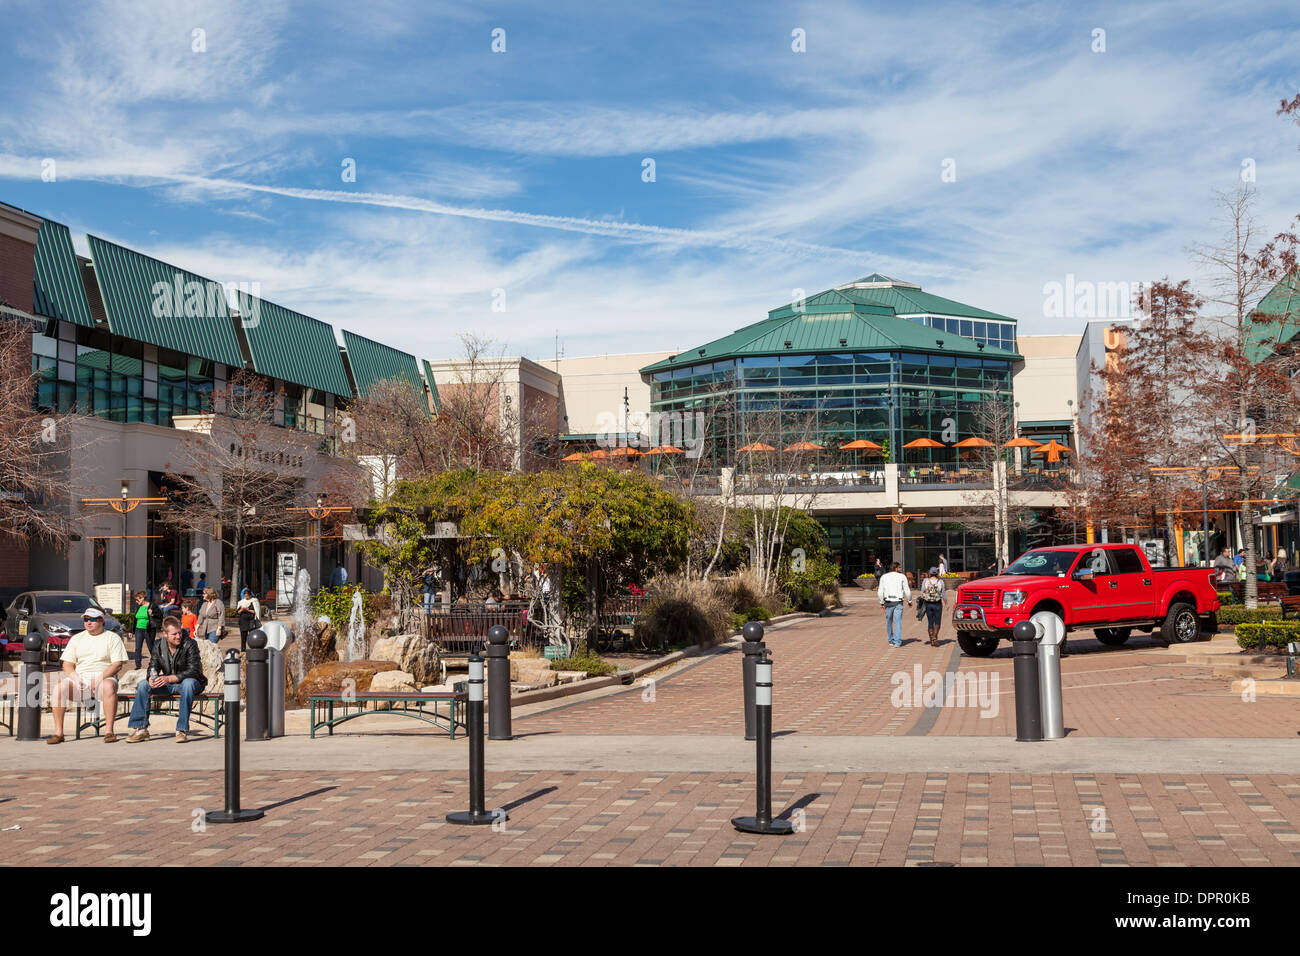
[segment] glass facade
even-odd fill
[[[977,342],[996,347],[1012,352],[1016,351],[1015,325],[1014,321],[1003,321],[927,315],[899,316],[915,323]]]
[[[719,464],[731,464],[736,449],[758,438],[768,443],[796,441],[805,436],[807,412],[816,415],[814,441],[831,449],[856,439],[866,439],[887,447],[890,461],[898,461],[902,445],[922,436],[940,439],[950,418],[960,438],[973,435],[976,407],[990,398],[1012,403],[1012,363],[1008,360],[896,351],[872,353],[792,353],[703,362],[651,373],[651,410],[660,414],[706,412],[710,456]],[[955,448],[907,451],[906,462],[952,462],[957,457]]]

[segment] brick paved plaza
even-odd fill
[[[1293,865],[1300,861],[1300,793],[1296,698],[1261,696],[1248,703],[1221,677],[1148,639],[1108,649],[1081,633],[1064,665],[1066,740],[1016,745],[1009,656],[981,660],[961,656],[949,630],[940,649],[924,646],[916,620],[908,619],[903,648],[889,649],[872,596],[854,591],[843,613],[776,626],[768,633],[775,663],[774,808],[800,827],[788,838],[758,838],[734,832],[729,818],[754,811],[753,747],[742,740],[738,650],[725,646],[654,674],[654,683],[522,707],[514,715],[515,742],[488,742],[488,807],[507,807],[510,817],[501,829],[450,827],[443,815],[467,807],[466,742],[440,737],[414,721],[360,720],[332,739],[308,740],[302,718],[291,719],[285,739],[243,746],[243,806],[266,808],[265,819],[236,827],[201,827],[202,813],[222,806],[222,747],[203,733],[181,748],[172,743],[170,718],[154,718],[154,741],[133,746],[90,738],[53,747],[0,737],[0,828],[5,861],[12,864],[349,865],[425,864],[596,865],[1122,865],[1157,866]],[[959,707],[894,706],[899,674],[911,678],[920,671],[971,673],[985,693]]]

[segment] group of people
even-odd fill
[[[73,700],[84,701],[96,696],[103,708],[105,728],[104,743],[114,743],[119,739],[115,731],[118,679],[128,657],[122,637],[105,627],[104,613],[93,605],[83,612],[83,630],[73,635],[65,647],[61,659],[63,674],[56,691],[53,704],[54,733],[46,739],[47,745],[64,742],[63,726],[67,709]],[[150,703],[154,697],[180,697],[175,740],[184,744],[188,739],[190,713],[193,701],[206,687],[201,655],[194,639],[183,632],[182,621],[173,615],[167,615],[158,623],[164,640],[150,645],[150,660],[147,676],[138,682],[128,724],[127,743],[148,741]],[[137,670],[141,660],[137,646]]]
[[[1245,580],[1245,549],[1239,549],[1234,557],[1229,548],[1224,547],[1212,563],[1218,582],[1227,582]],[[1291,570],[1286,550],[1280,548],[1272,559],[1263,554],[1256,566],[1258,575],[1265,576],[1267,581],[1284,581],[1286,573]]]
[[[904,602],[909,607],[913,606],[913,596],[910,584],[899,563],[893,561],[888,572],[880,574],[877,581],[877,592],[880,605],[885,613],[887,640],[891,646],[898,647],[902,646],[902,617]],[[946,588],[942,575],[946,570],[946,563],[941,556],[939,565],[931,567],[919,585],[916,603],[918,620],[923,618],[927,621],[928,641],[930,646],[939,646],[939,633],[941,628]]]

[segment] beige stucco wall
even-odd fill
[[[637,414],[643,416],[650,411],[650,386],[641,379],[639,369],[677,353],[669,351],[614,354],[568,358],[546,363],[547,367],[556,367],[563,380],[560,415],[568,417],[567,425],[561,417],[561,431],[580,434],[604,431],[623,431],[625,387],[634,428]]]
[[[1021,422],[1063,420],[1071,419],[1074,409],[1066,402],[1077,401],[1077,355],[1081,337],[1076,334],[1062,335],[1023,335],[1017,337],[1017,348],[1026,361],[1013,378],[1014,400],[1020,403],[1016,419]]]

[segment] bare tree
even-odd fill
[[[306,504],[301,498],[303,479],[301,469],[310,449],[308,440],[288,429],[274,425],[276,396],[263,378],[242,369],[214,397],[214,404],[223,411],[205,413],[183,441],[176,461],[167,465],[175,491],[169,520],[190,532],[218,536],[232,548],[231,591],[237,590],[243,553],[254,539],[288,540],[304,515],[286,509]]]
[[[41,542],[65,550],[75,528],[69,505],[69,456],[71,432],[75,416],[36,411],[34,400],[40,375],[32,371],[31,326],[26,320],[16,320],[6,312],[0,312],[0,431],[0,540],[11,544]]]
[[[445,463],[444,450],[440,447],[438,430],[424,395],[406,379],[394,378],[373,384],[366,395],[356,399],[336,417],[336,450],[340,456],[361,466],[350,473],[365,476],[361,487],[340,489],[349,501],[360,503],[375,497],[386,500],[391,493],[393,482],[405,478],[423,478],[443,470]]]
[[[450,380],[437,386],[441,404],[433,427],[442,471],[467,468],[477,471],[490,470],[508,470],[522,465],[520,425],[524,412],[505,400],[505,371],[507,364],[503,347],[491,340],[471,333],[461,333],[463,356],[455,365]]]

